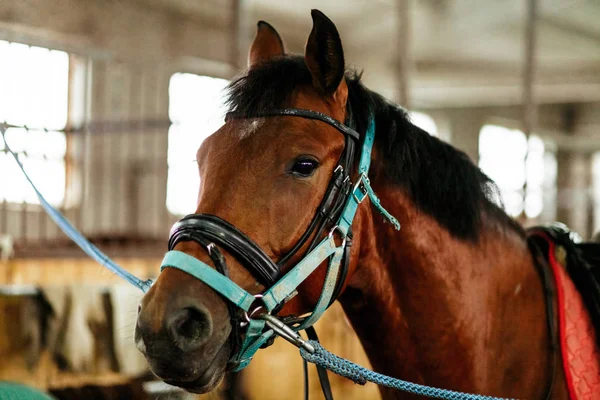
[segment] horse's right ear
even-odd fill
[[[248,66],[249,68],[257,64],[268,60],[276,56],[285,54],[283,41],[275,29],[271,25],[264,21],[259,21],[257,24],[257,34],[251,46],[248,57]]]
[[[305,62],[312,75],[313,81],[313,86],[326,95],[330,95],[334,94],[340,85],[344,76],[345,64],[341,38],[334,23],[319,10],[314,9],[310,12],[313,20],[313,27],[306,44],[305,53]]]

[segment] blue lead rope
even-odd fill
[[[435,388],[422,385],[387,376],[370,370],[335,355],[326,350],[316,341],[311,340],[307,342],[314,347],[315,351],[311,353],[301,346],[300,351],[301,356],[307,361],[327,369],[356,383],[363,385],[368,382],[417,395],[426,396],[432,398],[451,400],[515,400],[513,399],[505,399],[496,397],[458,392],[452,390]]]
[[[86,254],[111,271],[128,282],[137,287],[145,293],[153,285],[151,280],[142,280],[136,277],[118,265],[84,237],[64,216],[51,205],[46,200],[36,187],[26,172],[18,157],[11,149],[8,144],[4,135],[4,131],[0,129],[0,135],[4,143],[6,149],[13,157],[26,178],[35,192],[42,206],[48,214],[66,235],[82,249]]]

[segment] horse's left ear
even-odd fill
[[[341,40],[336,27],[332,21],[320,11],[314,9],[310,11],[313,21],[313,27],[307,42],[305,52],[305,61],[312,75],[313,81],[313,86],[326,95],[333,95],[340,85],[344,76],[345,66],[344,58]]]
[[[268,60],[274,57],[283,55],[285,53],[283,41],[277,31],[271,25],[264,21],[259,21],[257,24],[257,34],[251,46],[248,56],[248,67],[251,67],[257,64]]]

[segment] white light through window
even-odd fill
[[[168,143],[168,171],[166,204],[169,211],[176,215],[182,215],[194,212],[196,208],[199,185],[199,176],[196,160],[196,153],[204,139],[216,131],[224,122],[223,90],[228,83],[225,79],[182,73],[176,73],[170,78],[169,93],[169,116],[172,124],[169,130]]]
[[[433,118],[426,114],[414,111],[409,113],[411,121],[417,126],[427,132],[433,136],[438,136],[438,130],[437,125],[433,119]]]
[[[69,63],[67,53],[38,47],[0,41],[0,121],[15,127],[7,128],[6,139],[11,147],[18,155],[34,182],[50,203],[60,205],[64,201],[66,185],[65,160],[66,150],[66,135],[61,131],[67,123],[68,99]],[[35,194],[19,171],[17,164],[0,143],[0,201],[20,203],[24,202],[36,204],[38,200]]]
[[[523,132],[493,125],[486,125],[481,129],[479,137],[479,165],[482,169],[499,187],[506,210],[511,216],[518,216],[524,211],[528,218],[534,218],[540,215],[543,209],[543,192],[547,182],[545,170],[545,150],[543,140],[532,134],[528,140]]]

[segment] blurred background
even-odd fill
[[[143,278],[155,278],[172,223],[195,208],[198,180],[194,158],[199,144],[223,123],[222,88],[246,67],[247,52],[259,19],[271,23],[280,33],[289,52],[302,53],[312,25],[310,8],[318,8],[332,19],[341,33],[347,64],[363,71],[366,85],[409,110],[415,124],[466,152],[499,185],[507,211],[526,226],[561,220],[587,239],[600,229],[600,4],[593,0],[339,0],[327,1],[243,0],[0,0],[0,129],[48,200],[62,211],[87,237],[125,268]],[[84,256],[47,217],[11,158],[0,143],[0,380],[21,382],[52,393],[58,399],[194,399],[302,399],[302,364],[295,348],[280,340],[270,349],[262,351],[244,373],[228,380],[213,394],[193,397],[154,380],[132,340],[139,293]],[[326,347],[338,354],[368,366],[362,349],[339,307],[333,307],[316,326]],[[335,397],[347,399],[380,398],[375,385],[362,387],[332,376]],[[311,369],[310,398],[321,398],[315,371]]]

